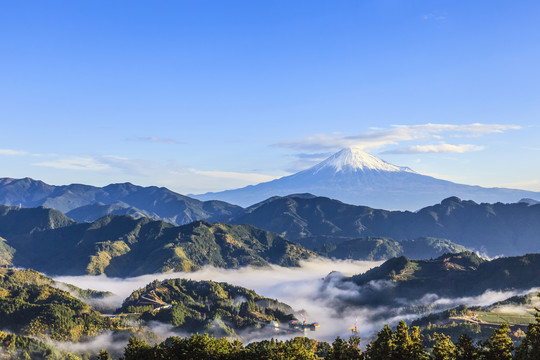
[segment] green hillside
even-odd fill
[[[489,289],[494,290],[504,290],[529,289],[540,285],[540,254],[530,254],[522,256],[500,258],[489,261],[485,260],[470,252],[465,252],[456,254],[446,254],[434,260],[411,260],[403,256],[388,260],[380,266],[372,269],[363,274],[354,276],[344,281],[352,281],[361,286],[366,285],[374,281],[385,281],[389,284],[372,295],[369,301],[393,302],[395,298],[416,299],[428,293],[444,297],[456,297],[478,295]]]
[[[283,197],[276,197],[246,209],[246,213],[239,215],[231,221],[237,224],[250,224],[259,228],[274,232],[299,243],[309,249],[318,249],[326,243],[337,244],[346,240],[370,237],[389,238],[399,242],[424,237],[429,237],[448,240],[474,250],[482,250],[491,256],[506,255],[521,255],[525,253],[540,252],[539,238],[540,230],[540,205],[530,205],[526,203],[492,204],[467,201],[454,197],[444,199],[441,203],[421,209],[417,212],[403,211],[391,211],[347,204],[328,198],[291,195]]]
[[[107,329],[115,328],[116,324],[105,318],[99,313],[93,310],[86,304],[69,293],[54,287],[55,284],[53,280],[33,270],[17,270],[0,268],[0,329],[9,330],[21,335],[36,336],[47,336],[55,340],[78,340],[82,337],[96,335]],[[80,294],[93,295],[87,291],[79,291]],[[71,285],[71,289],[75,290],[77,288]]]
[[[259,295],[253,291],[226,283],[220,283],[212,281],[197,281],[182,279],[170,279],[162,281],[155,281],[140,289],[133,292],[124,302],[119,312],[140,314],[140,319],[148,321],[155,320],[169,323],[180,329],[191,333],[202,332],[210,332],[221,335],[234,335],[238,331],[249,328],[258,328],[273,321],[287,322],[295,318],[291,307],[276,300],[266,298]]]
[[[41,359],[54,360],[80,360],[81,358],[69,352],[61,351],[42,341],[34,338],[0,331],[0,359],[10,359],[37,360]]]
[[[50,274],[78,275],[83,274],[106,274],[112,276],[131,276],[169,271],[193,271],[205,265],[227,268],[232,268],[249,265],[264,266],[271,264],[286,266],[298,266],[300,260],[310,258],[315,254],[275,234],[246,225],[211,224],[201,221],[178,227],[165,222],[145,218],[135,219],[129,216],[106,216],[92,223],[74,223],[57,211],[43,208],[29,209],[12,208],[6,217],[13,213],[22,213],[31,210],[38,215],[11,217],[12,222],[6,227],[0,226],[0,235],[7,241],[0,241],[0,259],[1,263],[35,269]],[[57,221],[52,225],[42,219],[50,219],[52,214],[65,221]],[[4,218],[0,214],[0,222]],[[43,223],[49,224],[48,228]]]
[[[388,238],[372,237],[367,237],[342,241],[338,243],[328,243],[316,252],[327,257],[341,259],[368,260],[385,260],[393,257],[404,256],[412,258],[434,258],[446,253],[456,253],[468,250],[464,247],[444,239],[426,238],[420,238],[398,242]]]

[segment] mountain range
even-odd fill
[[[291,175],[270,181],[237,189],[192,196],[200,200],[220,200],[243,206],[249,206],[273,196],[282,196],[298,193],[309,193],[339,200],[346,203],[380,208],[413,211],[438,202],[444,198],[455,196],[480,202],[516,202],[523,198],[538,198],[540,193],[528,191],[500,188],[488,188],[459,184],[420,174],[408,168],[390,164],[374,156],[355,148],[346,148],[336,153],[320,163],[310,168]]]
[[[517,199],[507,204],[501,202],[481,203],[452,196],[439,203],[442,190],[435,201],[417,211],[393,211],[345,203],[338,200],[305,193],[281,196],[275,194],[246,208],[215,200],[202,201],[179,194],[162,187],[142,187],[127,183],[97,187],[79,184],[52,186],[38,180],[2,178],[0,182],[0,203],[22,207],[46,206],[64,212],[68,216],[47,215],[42,220],[44,224],[19,222],[20,234],[33,231],[29,226],[36,226],[35,231],[50,225],[56,227],[67,225],[82,227],[72,221],[92,223],[105,216],[114,215],[129,215],[139,219],[146,218],[163,221],[179,226],[198,221],[242,225],[246,224],[275,233],[308,249],[336,257],[379,256],[364,247],[367,237],[377,237],[399,242],[423,238],[445,239],[470,249],[484,252],[490,256],[513,255],[539,251],[538,241],[540,208],[534,199],[538,194],[519,190],[479,188],[475,187],[453,188],[457,194],[459,189],[478,190],[477,195],[486,191],[500,199],[511,197]],[[429,187],[416,182],[420,178],[433,184],[452,184],[418,174],[409,169],[392,165],[359,150],[345,149],[316,166],[296,175],[311,183],[321,185],[332,177],[336,197],[353,196],[356,191],[373,191],[382,199],[393,194],[411,194],[419,199]],[[8,241],[0,240],[1,262],[8,263],[11,256],[20,257],[21,253],[13,255],[13,238]],[[385,242],[384,258],[391,253],[413,255],[403,249],[395,253],[395,244]],[[4,233],[9,233],[11,222],[3,222],[0,227]],[[330,248],[346,241],[348,248]],[[342,185],[348,182],[359,186],[352,188]],[[369,186],[357,185],[366,180]],[[25,211],[25,217],[34,216]],[[413,184],[420,189],[412,189]]]
[[[178,225],[186,224],[196,220],[204,220],[215,222],[224,221],[242,212],[241,207],[220,201],[200,201],[174,192],[163,187],[143,187],[134,185],[130,183],[112,184],[104,187],[96,187],[88,185],[76,184],[57,186],[47,184],[41,181],[28,178],[19,179],[5,178],[0,178],[0,204],[27,207],[43,206],[56,209],[62,212],[70,214],[69,216],[78,221],[92,221],[109,214],[142,216],[159,219]]]
[[[450,197],[437,204],[426,207],[416,212],[404,211],[391,211],[347,204],[328,198],[303,195],[278,197],[247,209],[245,214],[233,219],[233,223],[248,224],[276,233],[300,244],[309,249],[316,249],[326,244],[338,244],[344,241],[364,237],[382,237],[400,241],[429,237],[449,240],[455,243],[485,253],[490,256],[504,255],[508,256],[540,251],[540,205],[530,205],[526,203],[494,204],[482,203]]]
[[[284,266],[298,266],[300,261],[317,255],[276,234],[247,225],[234,225],[197,221],[178,227],[165,222],[146,218],[136,219],[130,216],[109,215],[90,223],[76,223],[57,210],[45,208],[24,208],[0,206],[0,258],[5,264],[34,269],[50,274],[61,275],[104,274],[123,277],[170,271],[194,271],[205,265],[227,268],[234,268],[247,265],[262,266],[273,264]]]
[[[372,287],[372,291],[359,291],[358,296],[353,299],[357,303],[379,305],[383,304],[396,303],[405,299],[411,300],[420,299],[427,294],[433,294],[442,297],[451,298],[480,295],[487,290],[500,291],[521,289],[525,290],[540,286],[540,279],[538,275],[540,268],[540,254],[530,254],[514,257],[506,257],[490,260],[486,260],[471,252],[465,252],[454,254],[445,254],[436,259],[430,260],[411,260],[405,257],[396,257],[364,273],[343,280],[347,289],[351,285],[346,283],[352,282],[361,287]]]

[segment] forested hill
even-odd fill
[[[211,224],[201,221],[178,227],[162,221],[158,221],[147,218],[135,219],[129,216],[106,216],[92,223],[74,223],[69,220],[62,227],[50,226],[42,228],[37,225],[42,223],[41,218],[58,212],[46,208],[28,209],[15,209],[7,214],[29,211],[39,213],[35,216],[23,217],[5,227],[0,227],[0,236],[6,240],[0,242],[0,259],[5,263],[34,269],[50,274],[105,274],[113,276],[131,276],[168,271],[193,271],[205,265],[228,268],[250,265],[263,266],[270,264],[286,266],[298,266],[300,260],[316,256],[311,252],[275,234],[246,225]],[[24,229],[19,232],[18,225]],[[27,228],[35,230],[27,232]]]
[[[46,206],[65,212],[76,221],[92,221],[109,214],[126,215],[158,219],[177,225],[181,225],[200,220],[238,224],[248,224],[273,232],[313,250],[329,243],[336,244],[345,240],[367,237],[384,237],[398,242],[424,237],[430,237],[447,240],[474,250],[485,252],[490,256],[504,255],[508,256],[540,251],[539,239],[540,229],[540,206],[533,201],[507,204],[499,203],[478,203],[453,197],[445,199],[441,203],[426,207],[415,212],[405,211],[391,211],[347,204],[333,199],[305,194],[272,197],[246,209],[220,201],[201,201],[158,187],[142,187],[127,183],[96,187],[79,184],[54,186],[28,178],[22,179],[0,178],[0,203],[25,207]]]
[[[262,229],[277,233],[310,249],[318,248],[325,243],[338,243],[348,239],[364,237],[384,237],[399,241],[427,237],[446,239],[468,248],[485,252],[490,256],[507,255],[518,255],[540,251],[540,205],[531,205],[524,203],[505,204],[501,203],[490,204],[465,201],[455,197],[447,198],[439,204],[424,208],[416,212],[402,211],[390,211],[346,204],[336,200],[322,197],[292,196],[278,197],[247,209],[247,213],[234,219],[233,223],[242,224],[247,223]]]
[[[51,279],[33,270],[17,270],[0,268],[0,329],[9,330],[24,335],[36,335],[47,336],[56,340],[78,340],[82,337],[96,335],[107,329],[114,329],[116,324],[108,320],[88,305],[66,291],[57,288],[58,284]],[[102,293],[79,289],[71,285],[64,284],[72,293],[84,296],[104,296]]]
[[[39,231],[55,229],[75,224],[75,221],[69,218],[61,212],[57,210],[43,207],[31,208],[21,208],[14,206],[10,206],[0,205],[0,236],[8,238],[14,235],[23,235]]]
[[[220,283],[212,281],[196,281],[184,279],[169,279],[162,281],[155,281],[140,289],[133,292],[124,302],[119,312],[141,314],[141,319],[149,321],[156,320],[169,323],[178,328],[192,333],[199,332],[209,332],[219,335],[231,336],[242,330],[249,328],[253,330],[268,325],[272,322],[287,322],[294,319],[293,310],[289,305],[259,295],[253,291],[226,283]]]
[[[405,257],[399,257],[391,259],[379,266],[359,275],[344,280],[353,282],[360,286],[364,286],[376,283],[380,285],[375,292],[369,294],[369,302],[392,302],[396,299],[418,299],[426,294],[433,294],[443,297],[458,297],[479,295],[488,290],[513,290],[520,289],[524,290],[540,286],[540,254],[531,254],[515,257],[505,257],[487,261],[470,252],[455,254],[446,254],[434,260],[411,260]],[[358,301],[368,300],[364,295],[359,294]]]
[[[445,253],[455,253],[467,251],[467,248],[444,239],[439,239],[426,237],[398,242],[388,238],[376,237],[361,238],[346,240],[336,243],[325,243],[318,251],[318,253],[330,258],[362,260],[386,260],[395,257],[404,256],[416,259],[426,259],[439,257]]]

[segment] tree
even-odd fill
[[[479,350],[474,344],[473,340],[467,334],[462,334],[456,344],[456,348],[455,352],[456,356],[456,360],[472,360],[479,359],[480,353],[479,355]]]
[[[518,347],[515,355],[515,359],[517,360],[536,359],[540,359],[540,309],[535,309],[537,310],[536,317],[536,323],[529,324],[526,333],[526,335],[519,347]]]
[[[456,347],[447,335],[434,333],[434,338],[436,342],[432,352],[434,360],[454,360],[456,357]]]
[[[152,352],[151,354],[152,347],[143,340],[135,338],[137,337],[132,336],[129,340],[127,345],[124,351],[124,355],[123,360],[143,360],[152,359]]]
[[[110,355],[107,350],[102,349],[98,355],[97,358],[99,360],[112,360],[111,356]]]
[[[486,348],[485,357],[486,360],[511,360],[512,358],[513,343],[509,336],[508,337],[509,327],[507,323],[502,323],[499,328],[494,331],[490,337],[484,344]]]
[[[360,338],[358,337],[352,337],[349,343],[339,337],[337,337],[335,341],[332,343],[332,347],[329,351],[324,360],[347,360],[362,359],[363,357],[362,352],[358,346]]]
[[[420,330],[418,326],[411,327],[411,341],[409,353],[409,360],[421,360],[429,358],[426,353],[422,342]]]
[[[377,338],[369,344],[367,345],[366,354],[368,359],[379,360],[383,360],[391,358],[394,346],[392,331],[388,324],[385,324],[382,330],[377,334]]]

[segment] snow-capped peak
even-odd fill
[[[382,160],[357,148],[345,148],[331,156],[311,169],[316,173],[326,168],[333,168],[336,172],[349,171],[363,171],[367,170],[382,171],[389,171],[393,172],[404,171],[413,172],[410,169],[393,165]]]

